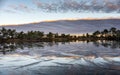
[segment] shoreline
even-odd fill
[[[0,31],[0,42],[18,42],[16,41],[25,42],[23,41],[27,42],[25,41],[29,42],[33,41],[34,42],[62,42],[77,41],[89,41],[104,40],[109,40],[116,41],[120,41],[120,30],[113,27],[112,28],[108,30],[109,29],[105,29],[102,31],[96,31],[92,33],[88,34],[90,33],[80,34],[66,34],[62,33],[64,34],[54,33],[50,32],[46,34],[44,32],[38,31],[29,31],[26,33],[22,31],[20,32],[16,32],[16,30],[2,28]]]

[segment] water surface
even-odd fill
[[[37,42],[11,43],[1,43],[0,46],[0,75],[120,75],[120,42],[114,41],[96,41],[92,42],[86,41],[79,41],[75,42]]]

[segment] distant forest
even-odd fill
[[[80,36],[73,35],[75,36],[68,34],[62,34],[54,33],[50,32],[46,34],[44,32],[38,31],[29,31],[25,33],[23,31],[19,32],[17,32],[17,31],[13,29],[14,30],[10,29],[7,29],[3,27],[4,28],[0,29],[0,42],[4,42],[15,41],[13,42],[18,41],[24,41],[22,42],[27,41],[39,41],[46,42],[57,41],[55,42],[59,41],[57,42],[62,41],[60,42],[65,41],[69,41],[80,40],[80,41],[84,40],[88,40],[92,41],[97,40],[115,40],[120,41],[120,30],[113,27],[109,29],[105,29],[102,31],[98,31],[98,30],[94,32],[91,34],[87,33]]]

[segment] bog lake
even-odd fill
[[[120,42],[116,41],[108,41],[102,40],[104,41],[83,41],[65,42],[27,42],[21,43],[23,42],[13,43],[1,43],[0,46],[0,75],[120,75]]]

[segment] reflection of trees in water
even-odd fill
[[[55,46],[53,45],[59,46],[60,44],[64,44],[62,45],[66,44],[70,44],[70,42],[11,42],[13,43],[9,42],[11,43],[0,43],[0,52],[4,54],[6,54],[8,51],[8,53],[14,51],[18,49],[24,50],[24,48],[28,48],[29,49],[34,47],[39,48],[44,48],[45,46],[50,47]],[[107,48],[112,48],[113,49],[120,48],[120,42],[116,41],[110,41],[100,40],[102,41],[98,40],[100,41],[81,41],[79,42],[86,43],[93,42],[93,43],[96,47],[103,46]],[[93,54],[95,53],[93,52],[89,52]]]
[[[44,47],[42,42],[40,43],[33,43],[23,42],[25,43],[21,42],[15,43],[16,42],[12,43],[0,43],[0,52],[4,54],[9,53],[18,49],[19,47],[22,51],[25,47],[29,48],[38,47],[43,48]]]
[[[6,52],[8,52],[15,51],[16,47],[16,44],[14,43],[0,43],[0,52],[3,52],[1,53],[6,54]]]
[[[0,43],[0,52],[3,54],[9,53],[18,49],[24,50],[24,48],[28,48],[29,49],[34,47],[39,48],[44,48],[46,46],[51,47],[55,45],[57,45],[57,46],[61,43],[62,44],[69,43],[67,42],[15,42],[11,43],[12,42],[8,43],[3,42],[5,43]]]
[[[94,41],[93,44],[97,47],[101,46],[100,45],[105,47],[108,48],[109,47],[113,49],[120,48],[120,42],[118,41],[108,41],[103,40],[99,41]]]

